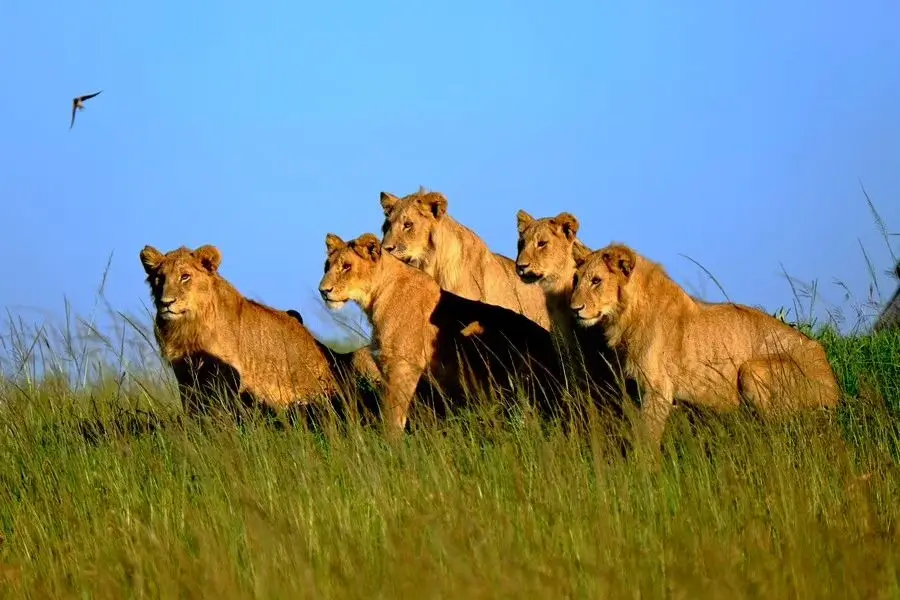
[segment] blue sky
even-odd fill
[[[774,310],[792,297],[781,268],[803,281],[818,281],[823,303],[846,307],[841,280],[859,303],[867,297],[869,283],[860,243],[874,260],[885,299],[896,283],[882,273],[894,263],[859,190],[861,179],[891,231],[900,229],[900,5],[890,0],[862,2],[668,2],[402,1],[313,3],[57,2],[11,0],[0,7],[0,52],[5,92],[0,98],[0,223],[0,305],[31,320],[62,314],[64,295],[81,312],[89,309],[110,251],[114,255],[105,292],[115,307],[133,312],[150,303],[137,253],[147,243],[164,250],[213,242],[223,251],[222,271],[243,293],[279,308],[299,308],[316,334],[333,332],[315,292],[324,260],[324,236],[329,230],[347,238],[380,228],[379,190],[405,195],[421,184],[446,193],[452,215],[478,232],[494,251],[514,255],[516,209],[541,217],[569,210],[582,221],[581,239],[595,248],[616,239],[661,262],[687,289],[716,301],[723,297],[685,254],[712,271],[733,300]],[[103,93],[89,102],[69,131],[70,99],[102,88]]]

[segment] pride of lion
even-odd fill
[[[384,214],[381,239],[369,232],[345,241],[332,232],[325,235],[325,269],[317,289],[330,311],[356,302],[373,326],[371,343],[347,354],[334,351],[313,337],[297,310],[278,310],[247,298],[219,273],[222,253],[212,245],[161,252],[148,245],[139,252],[155,308],[154,332],[164,360],[172,367],[186,413],[203,412],[217,391],[242,403],[274,410],[348,400],[361,378],[375,388],[381,422],[392,436],[404,432],[417,405],[443,415],[473,398],[500,407],[525,399],[547,418],[574,416],[563,408],[579,401],[599,407],[635,402],[640,406],[639,434],[658,446],[670,411],[678,403],[703,405],[727,412],[744,405],[766,420],[802,409],[835,407],[841,392],[822,346],[802,332],[757,309],[731,303],[708,303],[691,298],[660,266],[628,246],[615,243],[593,251],[578,239],[579,221],[568,212],[536,219],[521,209],[517,214],[517,256],[513,259],[492,251],[474,232],[449,216],[446,196],[421,188],[402,198],[383,191],[379,200]]]

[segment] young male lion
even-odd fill
[[[239,393],[245,400],[257,402],[271,408],[284,408],[296,402],[303,404],[321,397],[332,397],[346,390],[340,386],[345,378],[360,375],[377,382],[379,378],[377,367],[367,346],[345,356],[334,352],[315,339],[302,324],[302,317],[295,311],[279,311],[246,298],[218,272],[222,255],[215,246],[205,245],[193,250],[182,247],[164,254],[150,246],[145,246],[140,255],[156,310],[154,330],[163,358],[173,367],[185,410],[193,412],[205,409],[208,395],[219,390]]]
[[[435,279],[440,287],[465,298],[504,307],[524,315],[546,329],[550,328],[550,320],[543,295],[539,289],[526,285],[516,276],[514,261],[503,255],[491,252],[485,243],[471,230],[458,222],[447,213],[448,200],[439,192],[428,192],[420,188],[417,192],[401,198],[382,191],[380,201],[385,216],[382,244],[387,251],[401,260],[424,271]]]
[[[610,346],[623,352],[626,373],[637,380],[644,393],[641,411],[644,431],[650,441],[658,444],[674,401],[685,401],[722,410],[732,410],[745,401],[765,418],[806,407],[834,407],[839,400],[840,390],[821,344],[759,310],[732,303],[706,303],[691,298],[662,268],[625,245],[613,244],[591,254],[577,270],[570,306],[579,325],[601,327]]]
[[[572,214],[564,212],[554,217],[536,219],[522,209],[517,212],[518,250],[515,262],[516,272],[522,281],[528,284],[536,284],[543,290],[548,311],[554,327],[564,331],[573,331],[574,319],[569,308],[569,299],[572,289],[572,280],[576,270],[578,260],[584,260],[592,251],[576,238],[580,223]]]
[[[489,389],[509,391],[510,376],[519,376],[540,407],[554,410],[555,390],[562,380],[562,367],[550,333],[526,317],[505,308],[463,298],[441,288],[432,277],[385,252],[375,234],[367,233],[347,242],[330,232],[325,239],[327,254],[325,271],[318,288],[329,309],[338,309],[350,300],[358,303],[373,324],[373,345],[380,350],[379,363],[386,388],[385,403],[381,411],[387,417],[389,430],[396,434],[405,428],[411,403],[417,392],[432,386],[447,396],[457,396],[468,390],[478,393]]]
[[[592,329],[577,327],[570,306],[570,301],[577,264],[587,258],[592,251],[577,238],[579,223],[576,217],[565,211],[554,217],[536,219],[522,209],[517,213],[518,251],[515,264],[518,276],[527,284],[539,286],[543,293],[552,324],[551,331],[561,337],[567,352],[567,362],[576,369],[583,385],[596,388],[604,396],[622,390],[617,381],[618,365],[617,357],[607,344],[604,337]],[[635,393],[633,382],[628,382],[628,393]]]

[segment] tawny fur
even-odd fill
[[[840,397],[840,389],[822,346],[799,331],[756,309],[732,303],[708,303],[695,300],[667,275],[662,266],[643,257],[625,245],[614,244],[592,253],[577,270],[570,306],[581,326],[600,325],[610,346],[622,352],[626,373],[637,380],[643,392],[641,413],[644,431],[650,441],[659,443],[670,411],[675,401],[683,401],[722,410],[733,410],[743,402],[753,407],[762,418],[771,418],[804,408],[836,406]]]
[[[378,361],[386,388],[382,412],[388,420],[388,427],[395,433],[405,428],[410,407],[423,376],[448,396],[455,397],[465,385],[481,386],[485,389],[506,384],[510,374],[522,376],[526,372],[539,373],[534,392],[546,406],[554,392],[549,388],[562,381],[561,366],[549,332],[525,317],[505,308],[467,299],[442,289],[427,273],[406,264],[383,250],[381,244],[373,234],[365,234],[346,243],[333,233],[326,236],[327,259],[319,290],[330,309],[338,309],[350,300],[359,304],[373,325],[373,345],[379,349]]]
[[[272,408],[283,408],[295,403],[303,403],[340,393],[346,376],[364,375],[378,382],[378,369],[367,346],[347,355],[333,352],[315,339],[302,324],[302,318],[296,311],[282,312],[246,298],[218,272],[222,254],[214,246],[206,245],[192,251],[182,247],[165,254],[147,245],[140,254],[156,309],[155,332],[163,358],[173,367],[186,410],[199,410],[212,386],[237,386],[237,392],[253,401]],[[228,376],[229,371],[238,381],[214,381]]]
[[[574,318],[569,307],[572,288],[572,280],[576,270],[576,257],[584,258],[592,251],[576,238],[579,226],[577,219],[569,213],[561,213],[555,217],[536,219],[523,210],[517,212],[518,252],[515,263],[517,275],[527,284],[539,286],[545,296],[545,301],[553,330],[570,338],[576,330]]]
[[[401,198],[385,192],[381,192],[381,204],[385,217],[382,242],[389,252],[401,260],[422,270],[434,278],[440,287],[462,297],[504,307],[524,315],[546,329],[550,328],[550,320],[543,295],[539,289],[525,284],[517,277],[513,260],[501,254],[491,252],[482,239],[447,213],[448,200],[439,192],[427,192],[421,188],[417,192]]]
[[[605,396],[614,395],[621,389],[618,376],[621,372],[616,355],[607,345],[604,338],[591,329],[577,326],[570,307],[570,301],[577,264],[587,258],[592,251],[577,238],[579,223],[576,217],[566,212],[550,217],[536,219],[522,209],[517,212],[518,250],[516,261],[517,275],[527,284],[539,287],[543,291],[551,323],[551,331],[561,339],[567,354],[567,364],[584,368],[576,370],[583,384]],[[636,392],[633,381],[627,381],[626,386],[629,395]]]

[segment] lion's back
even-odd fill
[[[442,353],[459,351],[472,369],[483,368],[490,372],[516,370],[522,368],[531,369],[548,378],[561,378],[562,368],[560,357],[551,334],[532,320],[514,311],[498,306],[468,299],[442,289],[440,300],[431,318],[431,322],[438,328]]]
[[[515,261],[507,256],[491,252],[491,256],[499,266],[500,276],[485,277],[485,284],[490,294],[507,299],[502,305],[522,314],[542,327],[549,330],[551,325],[551,320],[545,295],[540,286],[523,282],[516,272]]]
[[[443,226],[445,235],[440,239],[445,251],[434,254],[437,262],[432,267],[442,288],[459,296],[506,308],[522,314],[546,329],[550,329],[550,319],[543,293],[538,286],[530,286],[521,281],[515,271],[515,262],[504,255],[492,252],[482,238],[469,228],[446,217]]]
[[[241,359],[241,379],[247,382],[249,388],[258,390],[262,396],[269,396],[277,404],[286,404],[299,400],[307,400],[319,394],[329,394],[335,391],[337,382],[327,355],[314,337],[296,317],[286,312],[276,310],[249,299],[237,319],[239,329],[236,333]]]
[[[681,365],[684,376],[704,377],[713,375],[705,372],[712,368],[721,375],[732,372],[736,377],[738,365],[748,360],[785,352],[793,356],[822,377],[834,378],[822,345],[802,332],[755,308],[731,302],[715,303],[699,300],[689,296],[667,277],[640,277],[638,292],[641,305],[658,311],[655,318],[639,317],[635,321],[639,327],[645,324],[653,328],[652,335],[646,337],[657,341],[646,349],[645,360],[655,365]]]

